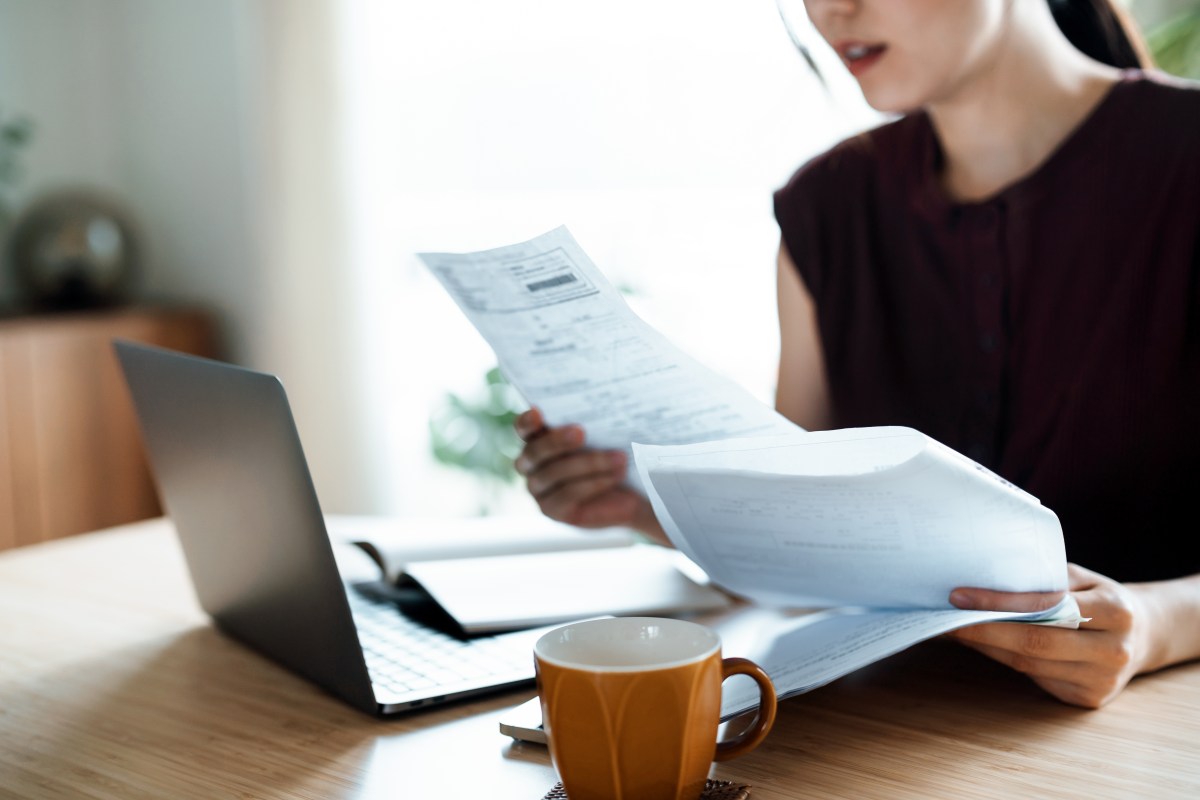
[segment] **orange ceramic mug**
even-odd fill
[[[543,720],[553,762],[571,800],[696,800],[702,791],[712,763],[748,753],[766,737],[776,716],[776,698],[772,682],[763,670],[746,659],[721,657],[719,636],[704,626],[681,620],[633,617],[592,620],[568,625],[541,636],[534,650]],[[760,685],[760,710],[751,728],[732,741],[716,744],[723,679],[735,674],[747,674]]]

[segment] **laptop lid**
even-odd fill
[[[275,376],[157,348],[117,340],[114,347],[128,383],[160,495],[177,531],[199,602],[222,630],[368,713],[379,711],[345,592],[283,386]]]

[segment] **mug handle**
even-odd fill
[[[760,744],[772,728],[776,717],[777,707],[776,693],[771,679],[758,665],[744,658],[725,658],[722,663],[723,681],[734,675],[741,674],[749,676],[758,684],[760,692],[760,701],[757,715],[749,728],[734,739],[716,744],[715,761],[725,761],[748,753]]]

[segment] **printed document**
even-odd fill
[[[592,448],[630,450],[631,441],[664,444],[791,433],[801,430],[734,382],[708,369],[677,348],[635,314],[563,226],[524,243],[469,254],[423,253],[420,257],[496,353],[504,375],[529,402],[541,408],[548,425],[582,424]]]
[[[846,608],[810,613],[800,613],[764,607],[747,607],[711,625],[721,636],[724,655],[748,658],[759,664],[773,680],[779,700],[809,691],[925,640],[968,625],[1007,621],[1073,628],[1079,624],[1078,606],[1070,596],[1059,606],[1046,612],[1031,613],[976,611],[954,609],[904,610]],[[727,681],[723,686],[721,715],[724,720],[758,706],[757,687],[750,681]]]
[[[1006,591],[1056,591],[1067,587],[1065,550],[1058,518],[1027,493],[916,430],[900,427],[877,427],[784,435],[762,440],[747,439],[672,446],[634,445],[636,462],[656,514],[674,544],[724,588],[762,604],[796,606],[848,605],[899,608],[949,608],[948,593],[957,586],[974,586]]]
[[[1065,550],[1058,518],[1033,497],[974,462],[915,430],[899,427],[878,427],[671,446],[634,445],[636,464],[656,514],[673,543],[709,575],[714,584],[757,603],[762,611],[753,636],[728,642],[732,629],[721,628],[727,652],[756,660],[772,678],[781,696],[807,691],[924,640],[960,627],[984,622],[1015,621],[1074,628],[1082,621],[1070,595],[1056,607],[1036,614],[959,610],[948,603],[951,590],[965,585],[1007,591],[1059,591],[1067,589]],[[756,696],[733,687],[722,699],[726,716],[754,705]],[[783,621],[765,612],[771,607],[830,609]]]

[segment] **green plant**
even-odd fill
[[[469,471],[501,484],[513,482],[517,476],[512,462],[520,452],[523,444],[513,428],[513,423],[526,404],[517,392],[504,378],[498,366],[487,371],[483,389],[475,396],[465,398],[448,392],[429,422],[432,453],[438,462]]]
[[[1147,42],[1157,66],[1164,71],[1186,78],[1200,79],[1200,8],[1187,12],[1155,28],[1147,34]]]
[[[33,126],[28,118],[21,117],[6,119],[0,113],[0,266],[6,266],[9,230],[14,218],[14,203],[10,193],[19,184],[22,174],[20,159],[22,150],[27,146],[32,138]],[[0,302],[0,315],[9,313],[5,303]]]
[[[22,117],[6,120],[0,115],[0,229],[11,217],[10,199],[7,193],[19,183],[22,174],[20,164],[20,153],[32,139],[33,125],[29,119]]]

